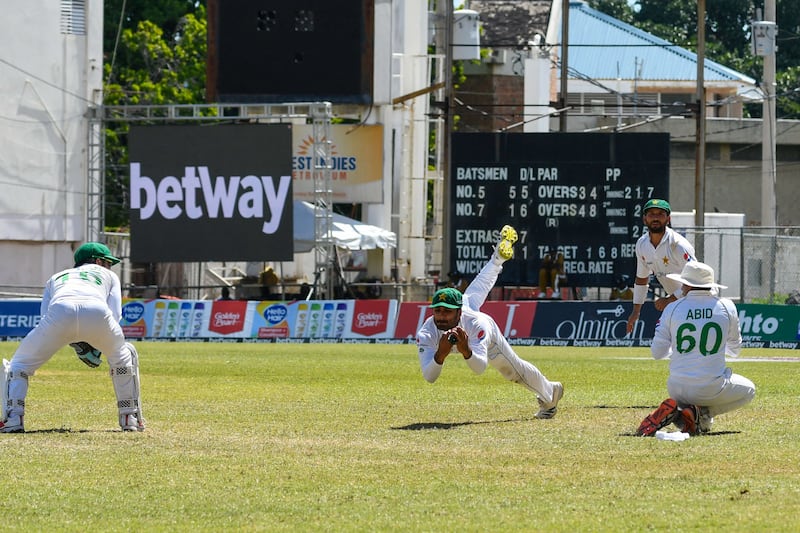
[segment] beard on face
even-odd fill
[[[666,232],[665,231],[666,227],[667,226],[659,223],[652,223],[647,226],[650,233],[658,234]]]
[[[436,327],[441,331],[446,331],[453,328],[454,326],[449,322],[442,321],[440,322],[435,322]]]

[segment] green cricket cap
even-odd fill
[[[121,260],[112,255],[110,249],[104,244],[96,242],[87,242],[79,247],[74,253],[74,257],[76,265],[80,264],[93,259],[102,259],[108,261],[113,265],[119,263]]]
[[[462,306],[462,293],[454,288],[444,288],[435,292],[432,298],[430,308],[441,307],[445,307],[453,309],[460,309]]]
[[[671,209],[670,205],[666,200],[660,199],[649,199],[644,206],[643,212],[646,213],[648,209],[653,208],[657,208],[666,211],[667,215],[671,214]]]

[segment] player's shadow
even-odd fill
[[[53,428],[49,429],[29,430],[19,433],[9,433],[12,434],[16,434],[20,435],[29,434],[44,434],[67,433],[90,433],[91,431],[86,429],[78,430],[74,430],[70,428]]]
[[[84,429],[60,428],[53,428],[49,429],[28,430],[18,433],[8,433],[8,435],[43,434],[68,434],[99,433],[139,433],[137,432],[125,432],[118,429],[99,430],[101,431]]]
[[[403,426],[399,426],[391,427],[392,430],[409,430],[413,431],[428,430],[443,430],[453,429],[462,426],[485,424],[493,424],[519,422],[523,422],[529,420],[524,418],[513,418],[515,419],[476,421],[452,422],[422,422],[410,424]]]

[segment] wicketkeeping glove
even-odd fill
[[[102,353],[88,343],[82,341],[80,342],[70,343],[70,345],[75,351],[80,360],[90,367],[95,368],[99,366],[102,361],[101,357]]]

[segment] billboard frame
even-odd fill
[[[326,231],[332,224],[333,211],[331,183],[331,140],[330,129],[333,115],[331,102],[293,102],[295,103],[188,104],[184,105],[94,106],[89,109],[87,185],[87,240],[105,241],[105,183],[106,168],[105,133],[109,123],[185,124],[244,123],[283,123],[295,121],[312,125],[314,162],[313,166],[314,202],[320,209],[315,210],[315,272],[320,273],[314,280],[315,292],[324,288],[328,294],[333,294],[335,275],[333,263],[335,259],[335,244]]]

